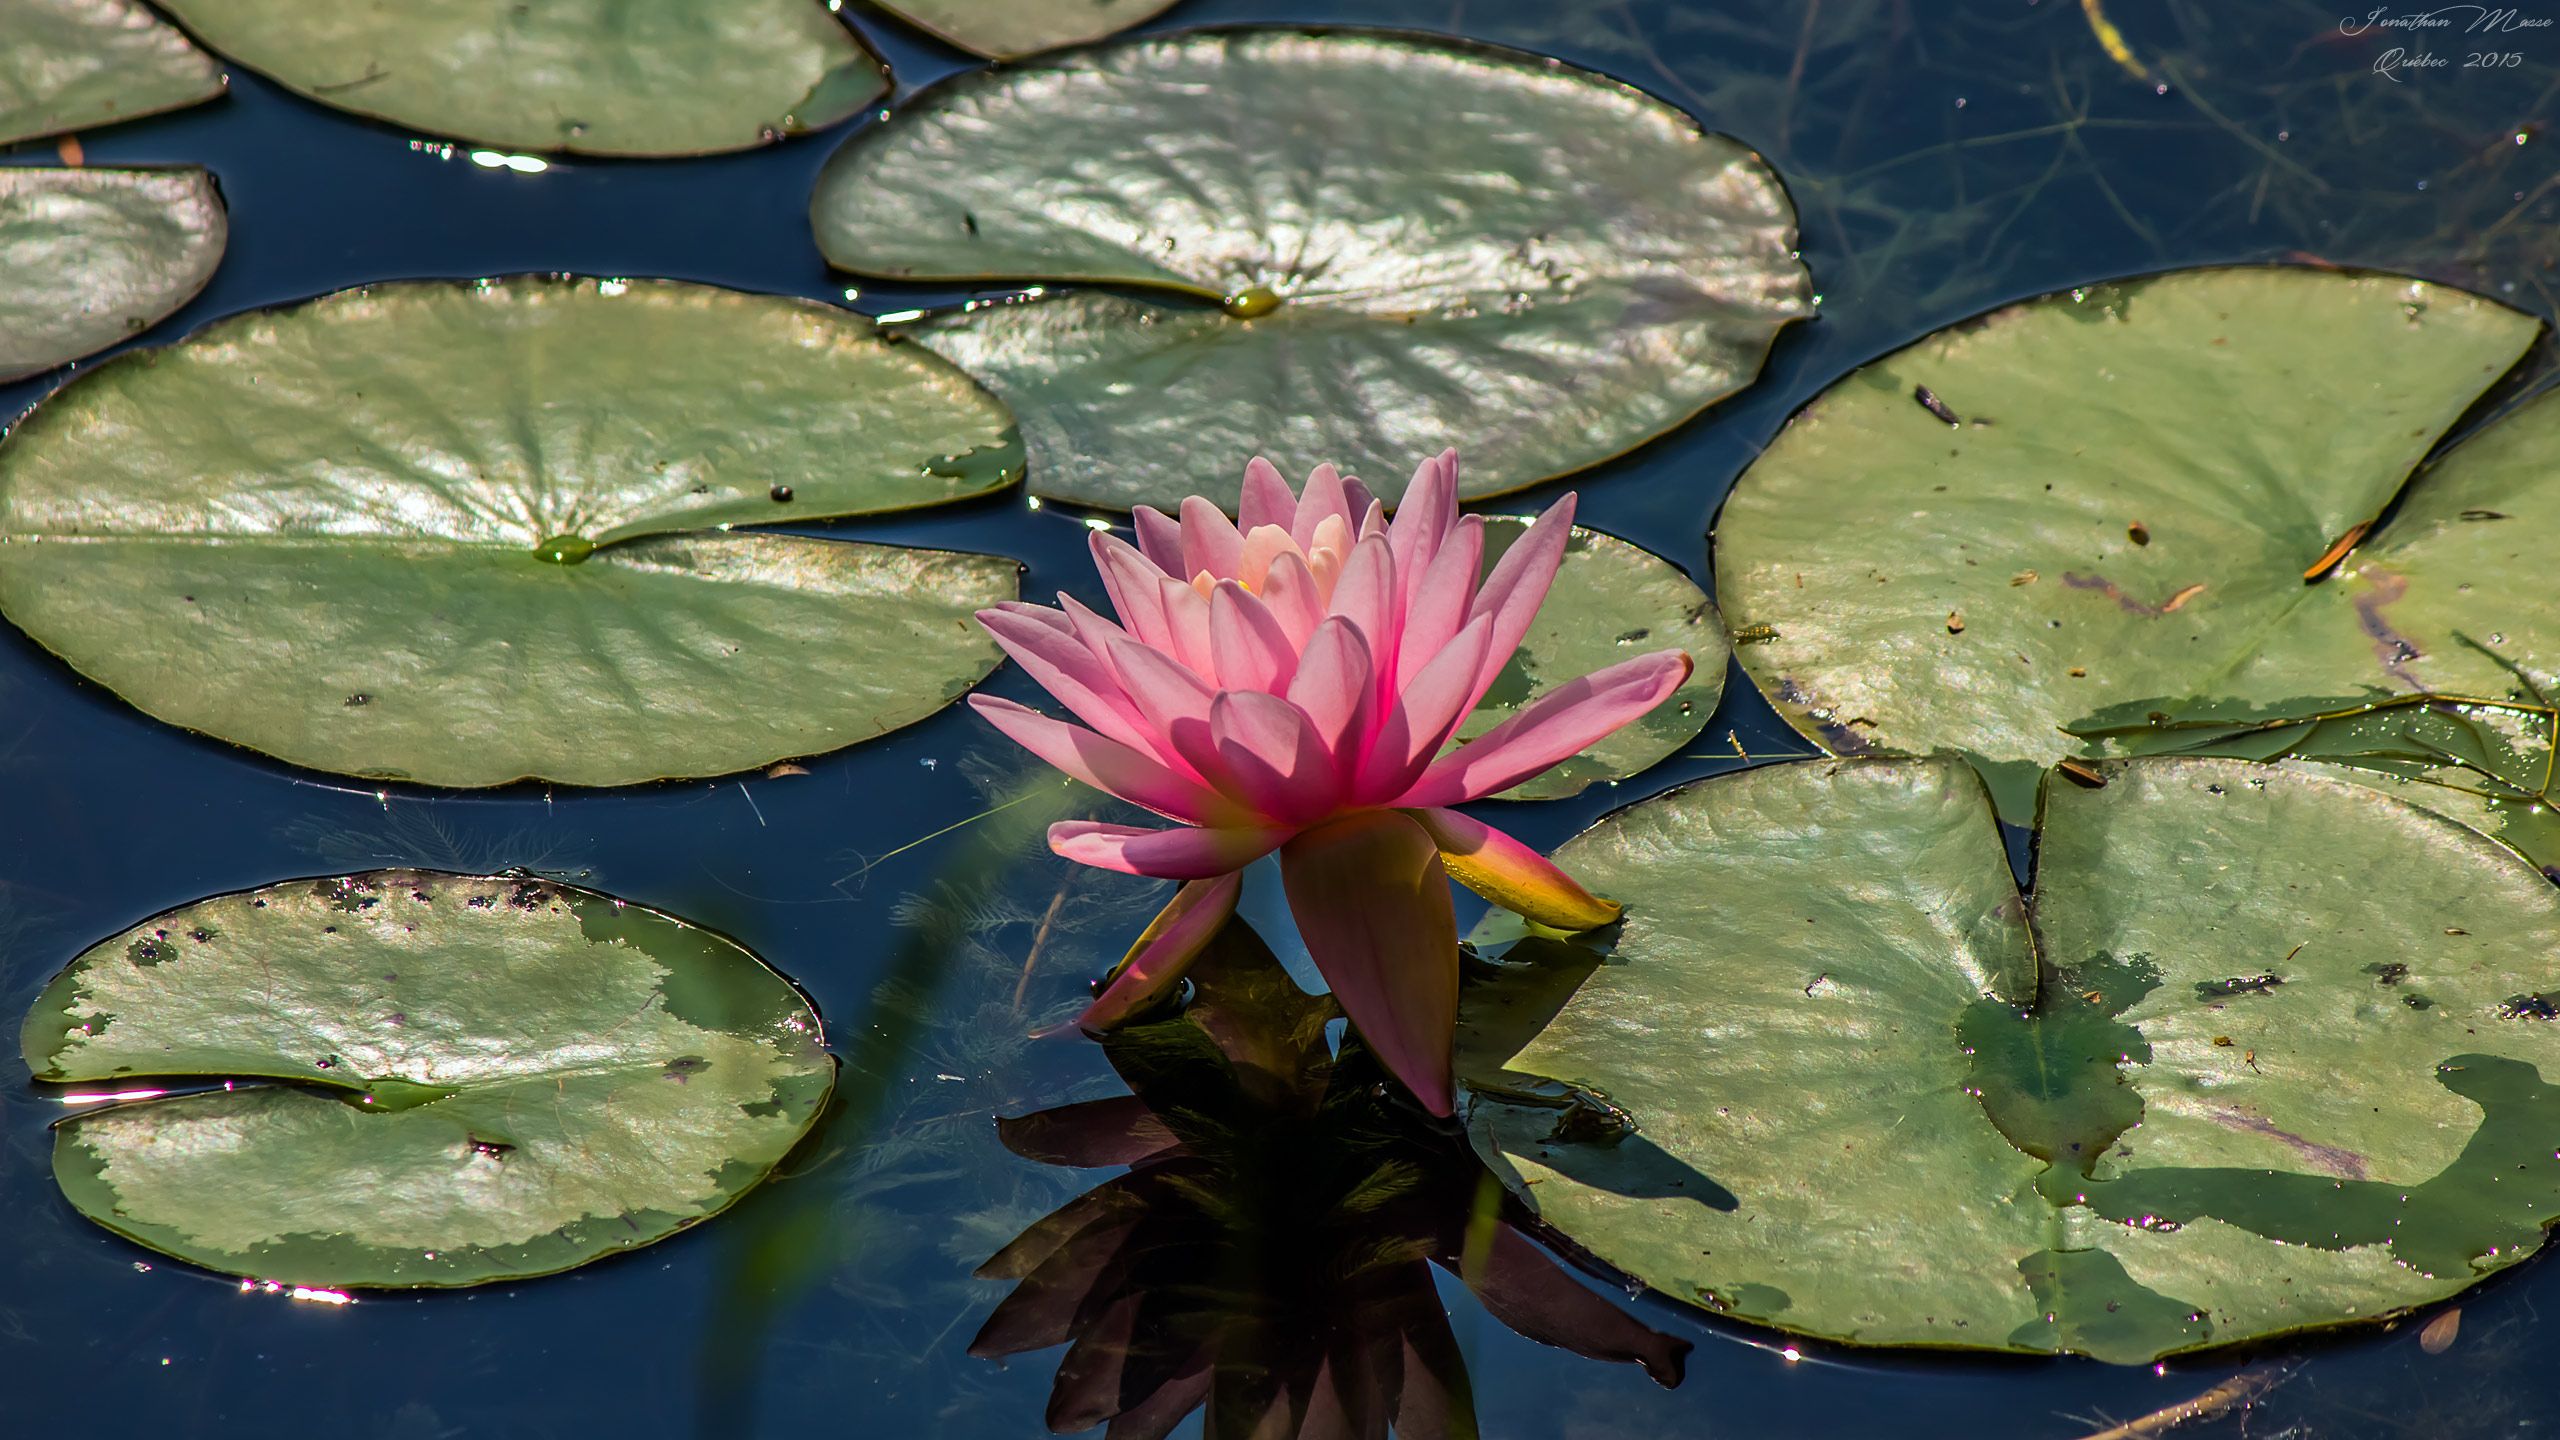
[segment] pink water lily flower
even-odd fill
[[[1265,460],[1247,466],[1238,524],[1199,496],[1184,500],[1178,521],[1146,506],[1134,512],[1138,546],[1097,531],[1091,545],[1119,624],[1061,594],[1058,610],[1015,601],[978,614],[1004,649],[1083,725],[982,694],[971,705],[1006,734],[1073,777],[1179,823],[1168,830],[1075,820],[1052,826],[1048,841],[1060,856],[1100,868],[1185,882],[1078,1024],[1103,1030],[1162,994],[1235,909],[1243,867],[1277,850],[1287,899],[1314,962],[1373,1053],[1436,1114],[1450,1113],[1459,962],[1448,878],[1541,925],[1572,932],[1608,923],[1619,914],[1519,840],[1449,807],[1499,793],[1574,755],[1657,706],[1686,680],[1693,663],[1680,649],[1648,654],[1552,688],[1470,743],[1447,747],[1519,646],[1563,559],[1576,500],[1567,494],[1483,573],[1483,521],[1457,513],[1458,458],[1453,450],[1421,465],[1391,524],[1363,486],[1320,466],[1298,496]]]

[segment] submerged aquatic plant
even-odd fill
[[[1460,972],[1448,877],[1538,924],[1570,932],[1605,925],[1619,913],[1518,840],[1450,807],[1499,793],[1571,756],[1662,703],[1691,673],[1683,650],[1647,654],[1552,688],[1473,741],[1442,753],[1518,647],[1562,562],[1575,498],[1560,499],[1485,573],[1482,520],[1457,514],[1458,464],[1454,449],[1420,466],[1391,525],[1364,487],[1320,466],[1299,496],[1261,459],[1246,469],[1238,525],[1200,496],[1184,500],[1178,520],[1144,506],[1135,511],[1137,546],[1097,531],[1091,545],[1119,625],[1062,595],[1059,610],[1015,602],[978,613],[998,642],[1084,725],[1066,723],[1005,699],[973,695],[971,705],[1009,736],[1076,778],[1180,823],[1174,830],[1069,820],[1049,831],[1057,854],[1095,867],[1186,882],[1078,1023],[1104,1030],[1162,994],[1235,908],[1243,866],[1277,850],[1290,907],[1317,967],[1379,1059],[1435,1114],[1453,1109],[1452,1042]]]

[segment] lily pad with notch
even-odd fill
[[[1298,474],[1322,461],[1377,467],[1463,444],[1468,497],[1495,495],[1599,464],[1670,429],[1752,382],[1778,329],[1813,312],[1787,199],[1761,158],[1668,105],[1606,77],[1512,52],[1380,32],[1238,29],[1130,39],[953,77],[847,141],[818,182],[813,221],[830,262],[857,273],[921,281],[1043,281],[1018,302],[979,304],[921,319],[910,332],[989,384],[1022,419],[1040,494],[1112,508],[1174,503],[1255,452]],[[1115,287],[1053,292],[1053,281]]]
[[[888,92],[889,72],[819,0],[442,0],[419,4],[307,5],[294,0],[164,0],[164,8],[209,48],[321,104],[434,134],[514,149],[616,156],[700,155],[746,149],[849,119]]]
[[[0,146],[193,106],[223,96],[225,85],[218,65],[137,0],[0,0],[0,92]]]
[[[227,242],[227,215],[211,174],[201,169],[73,169],[0,167],[0,383],[36,374],[124,342],[170,315],[201,291],[219,264]]]
[[[992,671],[999,655],[969,616],[1017,593],[1013,560],[737,529],[733,526],[890,511],[988,494],[1018,477],[1021,451],[1003,407],[946,363],[835,307],[666,282],[523,280],[387,285],[216,323],[179,345],[102,365],[43,403],[0,444],[0,612],[83,672],[156,717],[325,771],[448,786],[489,786],[527,777],[588,786],[727,773],[862,741],[934,713]]]
[[[2026,821],[2045,765],[2129,748],[2103,732],[2126,720],[2313,714],[2335,700],[2433,692],[2501,697],[2560,675],[2560,609],[2539,577],[2559,516],[2560,396],[2544,395],[2415,475],[2419,462],[2536,338],[2534,318],[2462,291],[2401,277],[2282,268],[2188,270],[2027,301],[1951,328],[1850,374],[1800,412],[1739,481],[1717,524],[1717,576],[1726,617],[1764,640],[1741,651],[1744,666],[1795,727],[1836,754],[1962,753],[1982,764],[2007,819]]]
[[[1987,792],[1961,760],[1804,761],[1712,778],[1620,811],[1558,851],[1559,863],[1628,910],[1614,934],[1528,940],[1497,916],[1474,937],[1503,963],[1464,999],[1461,1056],[1474,1132],[1545,1218],[1604,1261],[1673,1297],[1788,1331],[1851,1343],[2081,1352],[2120,1362],[2386,1316],[2450,1296],[2538,1251],[2559,1208],[2560,1032],[2533,1001],[2560,990],[2560,893],[2510,849],[2350,779],[2229,758],[2094,761],[2103,788],[2051,781],[2044,791],[2032,909],[2014,887]],[[1561,1128],[1556,1096],[1584,1096],[1624,1117],[1620,1127]]]
[[[395,869],[296,882],[208,899],[162,914],[87,950],[44,989],[24,1022],[25,1061],[39,1081],[169,1091],[80,1110],[55,1128],[55,1175],[69,1201],[91,1220],[160,1251],[226,1273],[315,1287],[460,1286],[551,1273],[662,1239],[721,1212],[761,1181],[811,1126],[835,1083],[816,1013],[792,985],[728,939],[651,909],[529,875],[471,876]]]

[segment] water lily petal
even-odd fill
[[[1373,685],[1372,658],[1364,635],[1347,619],[1332,617],[1321,622],[1306,643],[1285,697],[1307,715],[1319,739],[1335,757],[1346,778],[1358,758],[1366,730]]]
[[[1405,578],[1408,605],[1456,520],[1458,473],[1457,452],[1453,447],[1419,465],[1401,500],[1389,534],[1399,575]]]
[[[1089,543],[1098,572],[1122,626],[1141,643],[1157,647],[1169,643],[1170,635],[1160,596],[1162,583],[1169,577],[1135,547],[1117,537],[1096,530]]]
[[[1160,830],[1090,821],[1063,821],[1052,825],[1047,836],[1052,851],[1064,858],[1101,869],[1165,879],[1186,880],[1208,879],[1239,869],[1279,847],[1295,832],[1287,827],[1183,828]]]
[[[1578,497],[1570,492],[1538,517],[1500,558],[1477,591],[1468,614],[1494,616],[1493,644],[1469,708],[1481,699],[1516,650],[1547,595],[1565,554]]]
[[[1217,506],[1199,496],[1185,497],[1180,507],[1180,534],[1183,575],[1187,580],[1204,572],[1217,579],[1233,578],[1238,574],[1244,541],[1240,531]]]
[[[1491,618],[1478,616],[1410,679],[1399,682],[1386,714],[1363,753],[1355,792],[1361,799],[1375,801],[1402,795],[1434,759],[1467,715],[1474,680],[1491,639]]]
[[[1331,753],[1320,741],[1308,717],[1284,699],[1255,691],[1224,691],[1212,701],[1210,730],[1233,793],[1257,813],[1299,824],[1329,814],[1340,805],[1340,788]]]
[[[1191,572],[1184,567],[1181,527],[1174,519],[1151,505],[1140,504],[1132,510],[1132,523],[1139,550],[1169,576],[1187,579]]]
[[[1313,470],[1299,498],[1290,527],[1292,537],[1303,551],[1314,547],[1317,529],[1327,518],[1338,519],[1347,530],[1359,518],[1350,509],[1343,481],[1335,465],[1323,464]]]
[[[1437,655],[1467,622],[1481,563],[1484,538],[1482,519],[1467,515],[1438,544],[1428,569],[1411,588],[1399,648],[1398,677],[1413,673]]]
[[[1579,752],[1598,739],[1644,715],[1671,695],[1689,676],[1693,663],[1685,652],[1673,650],[1638,657],[1553,688],[1486,733],[1433,762],[1409,791],[1394,803],[1408,808],[1456,804],[1498,793]]]
[[[1074,1023],[1088,1033],[1098,1033],[1149,1007],[1169,991],[1200,952],[1232,916],[1243,883],[1240,872],[1233,871],[1184,884],[1133,945],[1102,992]]]
[[[1298,665],[1297,646],[1263,601],[1235,580],[1221,580],[1210,599],[1210,637],[1217,686],[1275,694],[1284,692]]]
[[[1259,593],[1296,646],[1302,649],[1326,614],[1324,590],[1302,556],[1294,551],[1277,556],[1270,564]]]
[[[1203,681],[1215,684],[1215,669],[1210,633],[1209,601],[1191,585],[1170,579],[1159,582],[1159,595],[1169,639],[1158,648],[1178,660]]]
[[[1372,499],[1367,504],[1356,532],[1357,538],[1364,540],[1372,536],[1386,536],[1388,529],[1387,513],[1382,502]]]
[[[1385,667],[1376,660],[1395,654],[1399,624],[1394,563],[1385,536],[1361,541],[1353,550],[1332,593],[1327,613],[1348,619],[1359,628],[1372,649],[1373,665],[1384,671]]]
[[[1234,802],[1127,745],[999,697],[981,694],[968,697],[972,709],[1008,736],[1066,774],[1131,803],[1187,823],[1220,823],[1245,819],[1247,813]]]
[[[1009,602],[977,613],[978,620],[1031,678],[1083,722],[1105,736],[1147,755],[1154,752],[1158,739],[1142,713],[1127,696],[1110,666],[1083,643],[1067,613],[1020,602]]]
[[[1593,895],[1538,852],[1504,832],[1454,809],[1426,808],[1406,811],[1431,835],[1450,877],[1498,906],[1552,929],[1575,932],[1596,928],[1618,919],[1622,907]]]
[[[1281,868],[1289,904],[1312,958],[1370,1050],[1434,1115],[1450,1115],[1454,1098],[1452,1055],[1459,977],[1455,925],[1445,870],[1430,836],[1411,818],[1389,811],[1358,811],[1303,832],[1282,847]]]
[[[1249,536],[1256,529],[1272,525],[1287,531],[1294,521],[1298,502],[1297,497],[1281,474],[1267,459],[1256,457],[1246,465],[1239,508],[1239,528]]]

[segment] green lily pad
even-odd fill
[[[217,65],[183,36],[133,0],[0,0],[0,93],[0,146],[191,106],[222,96],[225,86]]]
[[[727,939],[649,909],[539,878],[387,870],[224,895],[157,916],[84,952],[40,994],[23,1028],[24,1057],[37,1079],[145,1091],[164,1083],[224,1081],[223,1089],[123,1101],[77,1112],[55,1129],[55,1172],[67,1198],[92,1220],[155,1249],[224,1272],[313,1287],[457,1286],[554,1272],[661,1239],[722,1211],[758,1183],[810,1127],[835,1082],[815,1012],[788,982]]]
[[[2338,777],[2223,758],[2094,761],[2095,789],[2057,777],[2045,787],[2032,911],[2013,888],[1988,796],[1964,763],[1950,758],[1781,764],[1711,779],[1620,811],[1558,851],[1558,863],[1629,910],[1615,936],[1517,942],[1465,1001],[1461,1065],[1476,1096],[1470,1122],[1546,1219],[1605,1261],[1681,1300],[1799,1333],[1856,1343],[2080,1352],[2119,1362],[2387,1315],[2452,1295],[2537,1251],[2560,1206],[2560,1023],[2560,892],[2511,851],[2461,825]],[[1519,933],[1488,921],[1479,945]]]
[[[35,374],[115,345],[167,317],[200,291],[219,264],[227,239],[226,212],[210,175],[201,169],[135,170],[0,168],[0,383]]]
[[[2066,733],[2162,715],[2310,713],[2331,697],[2425,690],[2506,695],[2519,667],[2545,684],[2560,670],[2560,605],[2543,582],[2542,540],[2560,520],[2554,461],[2560,406],[2545,398],[2410,481],[2412,467],[2536,337],[2533,318],[2460,291],[2402,278],[2293,269],[2197,270],[2029,301],[1954,328],[1852,373],[1799,414],[1740,479],[1718,523],[1716,572],[1727,619],[1765,639],[1742,650],[1742,663],[1789,721],[1836,754],[1962,752],[1983,764],[2008,818],[2025,819],[2044,764],[2117,747]],[[2331,570],[2319,563],[2395,501],[2397,512]]]
[[[889,90],[889,74],[832,12],[814,0],[439,0],[422,4],[305,4],[295,0],[166,0],[165,8],[211,49],[321,104],[432,133],[512,149],[617,156],[693,155],[741,150],[839,122],[865,109]]]
[[[1511,661],[1458,734],[1462,741],[1481,735],[1549,687],[1658,649],[1685,648],[1696,663],[1691,679],[1651,712],[1580,754],[1502,794],[1502,799],[1557,799],[1641,772],[1678,751],[1700,733],[1720,700],[1729,652],[1714,604],[1676,565],[1612,535],[1576,528],[1546,601]],[[1520,517],[1486,516],[1485,567],[1489,569],[1528,526]]]
[[[847,142],[819,180],[812,215],[829,261],[857,273],[914,279],[1085,281],[1142,287],[1152,296],[1081,291],[945,312],[911,332],[989,384],[1021,417],[1041,494],[1094,505],[1167,507],[1257,452],[1290,471],[1464,449],[1468,497],[1495,495],[1599,463],[1656,437],[1752,382],[1776,330],[1812,311],[1786,196],[1758,156],[1667,105],[1603,76],[1507,52],[1385,34],[1242,30],[1140,38],[954,78]]]
[[[390,285],[217,323],[177,346],[105,364],[40,406],[0,444],[0,612],[91,677],[157,717],[320,770],[441,785],[487,786],[527,777],[591,786],[724,773],[848,745],[923,718],[969,690],[999,659],[970,614],[1017,592],[1010,559],[730,530],[733,525],[893,510],[989,493],[1017,475],[1021,452],[1001,406],[947,364],[835,308],[672,283],[518,280]]]
[[[1051,48],[1097,40],[1139,24],[1169,10],[1177,0],[880,0],[881,7],[955,46],[992,59],[1013,59]]]

